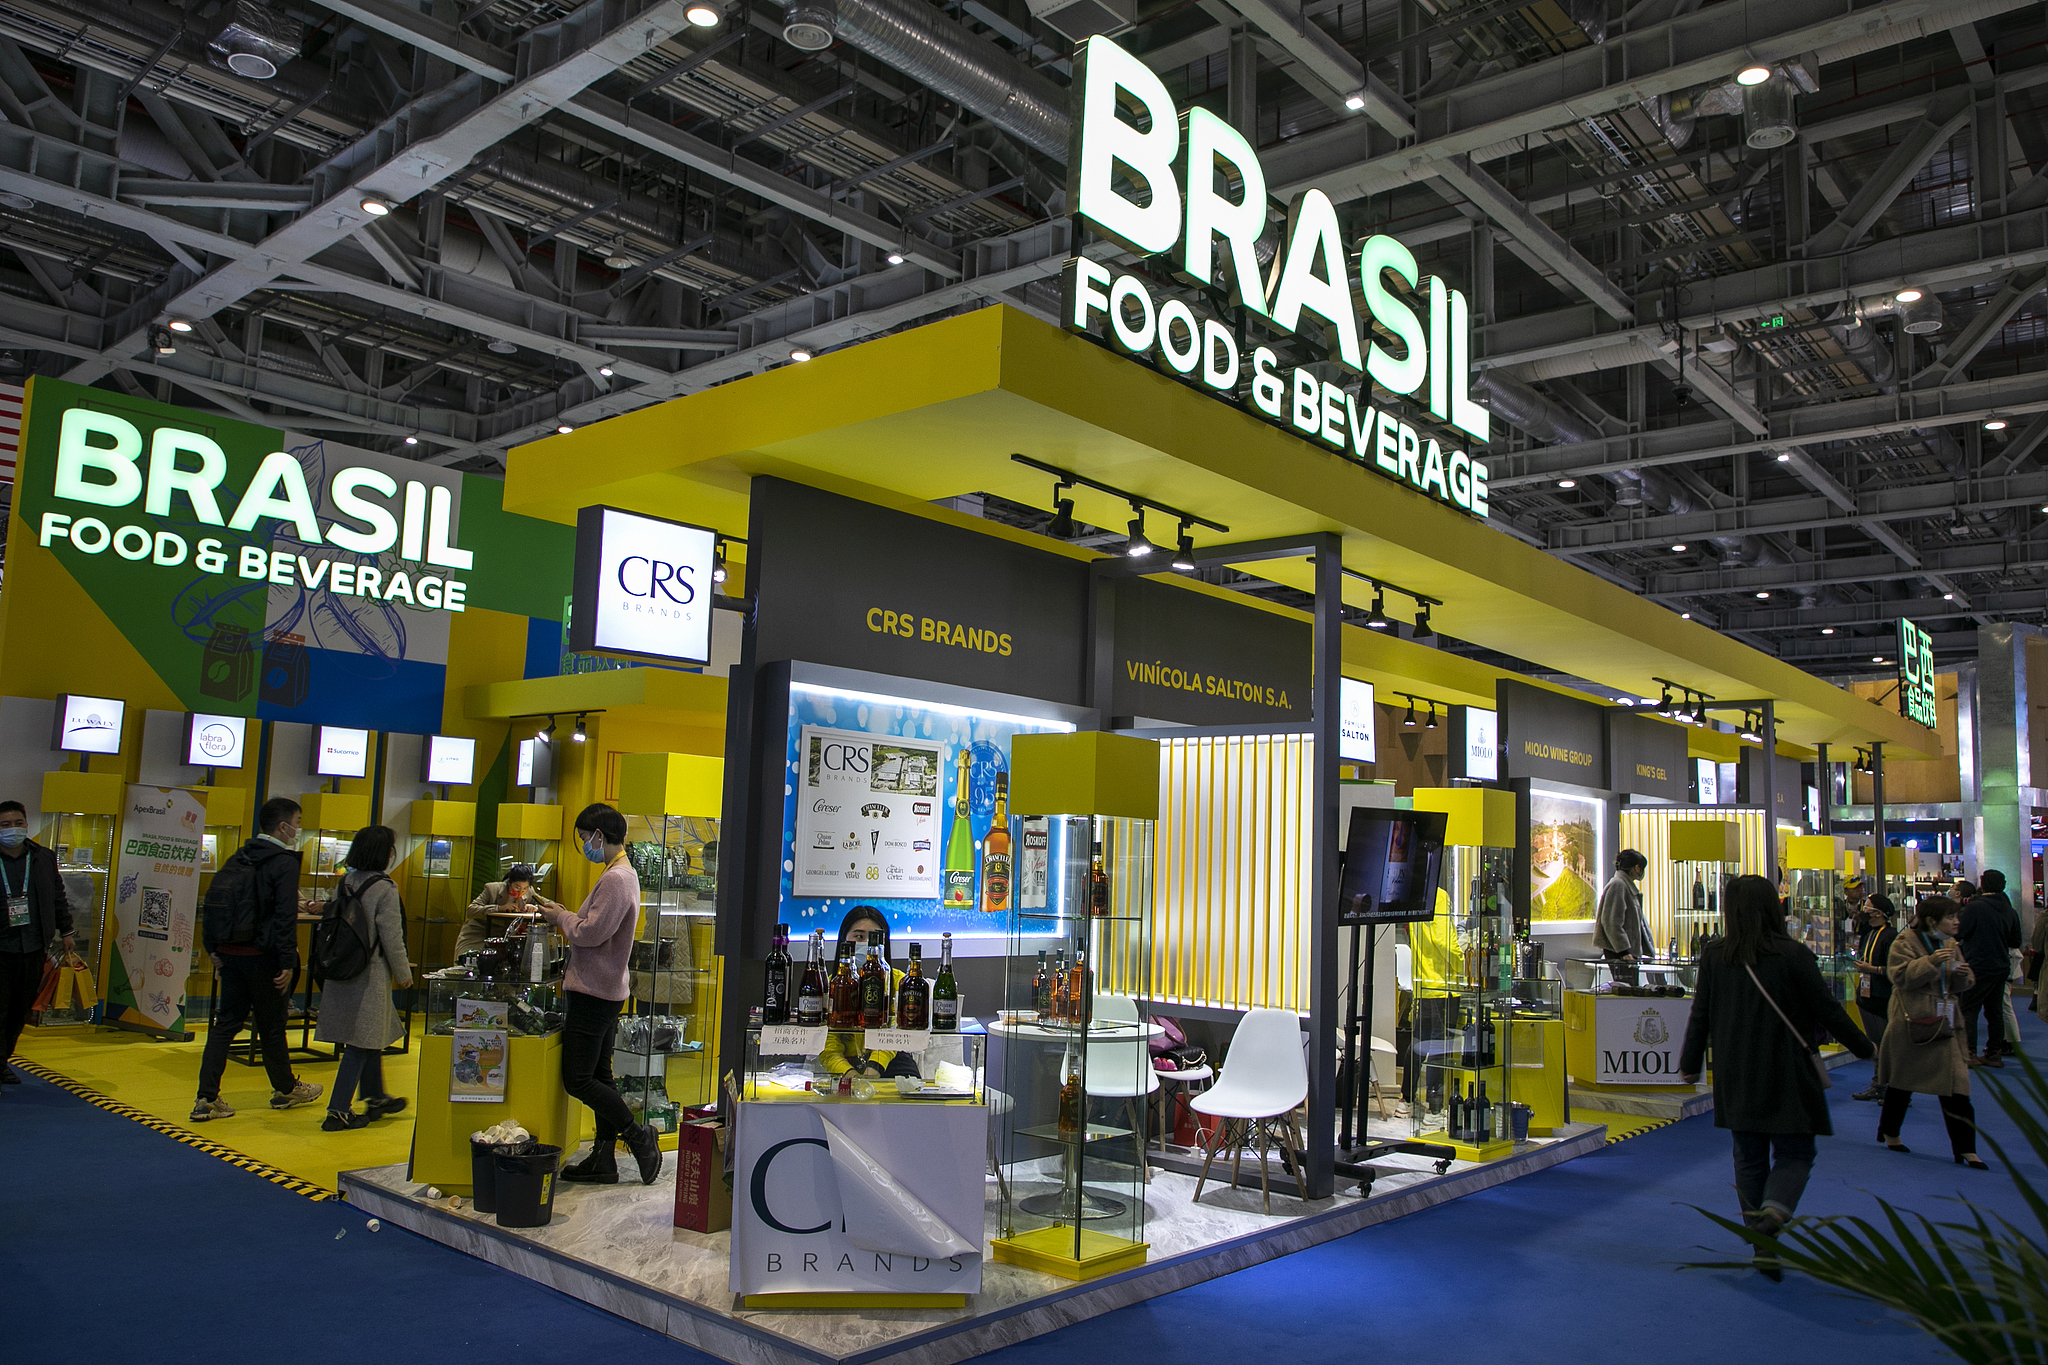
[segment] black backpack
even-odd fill
[[[312,934],[311,965],[316,976],[325,981],[346,982],[359,977],[370,965],[376,950],[376,930],[362,910],[363,892],[378,881],[390,881],[383,873],[375,873],[352,890],[345,881],[336,888]]]
[[[226,859],[211,881],[203,906],[204,923],[208,928],[207,942],[212,945],[225,944],[239,945],[252,944],[258,940],[262,917],[257,888],[257,868],[243,850],[238,849]]]

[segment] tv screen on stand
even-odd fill
[[[1427,920],[1433,916],[1442,866],[1447,815],[1441,812],[1370,809],[1355,809],[1352,813],[1339,889],[1339,922],[1354,924]]]

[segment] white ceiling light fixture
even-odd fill
[[[1830,627],[1823,627],[1820,633],[1824,636],[1832,636],[1835,632],[1834,628]]]
[[[1762,84],[1769,79],[1772,73],[1771,68],[1766,65],[1756,64],[1747,67],[1737,73],[1735,79],[1738,84],[1745,87],[1751,87]]]
[[[1366,108],[1366,100],[1362,92],[1355,92],[1345,97],[1344,106],[1349,112],[1360,112]]]
[[[487,343],[487,350],[495,354],[508,355],[516,353],[517,348],[515,344],[502,338],[495,338]]]
[[[572,433],[575,429],[572,425],[564,423],[557,426],[556,430],[558,434],[566,435]]]
[[[608,364],[599,366],[597,373],[602,377],[611,377],[614,373],[614,368]]]
[[[1766,600],[1770,597],[1770,593],[1767,591],[1759,591],[1754,595],[1760,600]]]
[[[1777,462],[1784,463],[1789,463],[1791,459],[1790,452],[1781,452],[1776,457]]]
[[[420,441],[416,435],[407,435],[404,439],[404,444],[408,446],[416,446]]]
[[[892,266],[902,265],[905,261],[904,255],[899,251],[891,251],[886,254],[885,259],[888,264]]]
[[[1682,553],[1687,550],[1687,546],[1682,543],[1678,544],[1674,544],[1670,547],[1673,553]]]
[[[194,329],[194,324],[188,320],[181,318],[171,318],[167,324],[169,330],[178,333],[191,333]]]
[[[695,4],[688,7],[685,12],[685,17],[692,26],[703,28],[717,27],[721,22],[723,17],[719,10],[708,4]]]
[[[608,268],[619,270],[629,269],[635,265],[635,261],[624,253],[623,243],[609,248],[604,259],[604,265]]]
[[[1576,480],[1568,478],[1559,480],[1557,486],[1561,489],[1571,490],[1577,486]]]
[[[2004,418],[1994,417],[1984,422],[1983,429],[1987,431],[2003,431],[2009,426]]]
[[[1911,303],[1919,301],[1924,296],[1923,291],[1916,287],[1908,286],[1899,290],[1895,295],[1895,301],[1902,303]]]
[[[807,362],[813,358],[813,353],[805,348],[800,347],[790,350],[789,359],[793,362]]]
[[[392,212],[393,206],[389,201],[375,196],[367,196],[360,201],[359,206],[362,212],[374,218],[380,218],[388,215]]]

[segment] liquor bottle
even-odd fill
[[[974,858],[969,805],[970,779],[970,753],[966,745],[960,748],[953,823],[948,842],[942,877],[944,908],[951,910],[970,910],[974,904]]]
[[[844,942],[839,946],[835,972],[829,987],[827,1027],[843,1030],[856,1029],[861,1026],[861,986],[855,971],[853,945]]]
[[[1456,1081],[1451,1081],[1449,1088],[1449,1096],[1446,1123],[1446,1133],[1454,1141],[1463,1141],[1465,1133],[1465,1104],[1460,1086]]]
[[[860,975],[860,989],[861,1027],[868,1029],[887,1027],[890,1001],[890,980],[888,971],[881,965],[879,946],[870,944]]]
[[[1067,997],[1068,979],[1065,948],[1056,951],[1048,993],[1047,1012],[1048,1022],[1056,1027],[1065,1026],[1069,1021]]]
[[[1478,1065],[1482,1067],[1494,1066],[1497,1041],[1496,1026],[1490,1016],[1482,1014],[1478,1022],[1479,1048]]]
[[[1667,953],[1667,960],[1675,961],[1677,958],[1677,939],[1674,933],[1669,939]]]
[[[1692,907],[1695,913],[1704,913],[1707,904],[1706,891],[1703,879],[1697,872],[1692,895]]]
[[[1483,1078],[1477,1083],[1477,1096],[1474,1107],[1475,1121],[1472,1125],[1475,1142],[1483,1142],[1489,1139],[1492,1127],[1492,1106],[1487,1097],[1485,1082]]]
[[[1046,949],[1039,949],[1037,957],[1037,963],[1031,981],[1031,1006],[1038,1024],[1043,1027],[1052,1023],[1052,980],[1048,973]]]
[[[992,822],[983,843],[981,889],[981,911],[992,914],[1006,914],[1010,907],[1011,865],[1011,834],[1009,828],[1007,806],[1007,773],[998,773],[995,778],[996,787]]]
[[[787,950],[788,928],[787,924],[778,924],[775,930],[772,947],[765,966],[762,1018],[764,1024],[787,1024],[790,1016],[790,958]]]
[[[1075,1027],[1085,1029],[1092,1013],[1092,984],[1084,943],[1077,938],[1073,963],[1070,972],[1067,998],[1070,1024]]]
[[[922,974],[921,945],[913,941],[909,946],[909,961],[896,993],[896,1027],[908,1030],[928,1029],[931,1021],[931,985]]]
[[[1092,917],[1107,917],[1110,913],[1110,888],[1105,868],[1102,845],[1098,840],[1093,846],[1091,867],[1089,874],[1089,910]]]
[[[826,975],[821,961],[822,945],[822,931],[813,931],[810,937],[809,960],[801,977],[796,1006],[796,1022],[802,1027],[819,1027],[825,1022],[827,990]]]
[[[1062,1062],[1062,1085],[1059,1098],[1057,1130],[1061,1135],[1072,1135],[1080,1132],[1082,1109],[1082,1088],[1077,1057],[1074,1049],[1070,1045]]]
[[[958,1032],[959,1008],[957,987],[952,969],[952,949],[950,932],[942,935],[940,968],[931,992],[931,1027],[935,1032]]]

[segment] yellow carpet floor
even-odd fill
[[[265,1070],[229,1061],[220,1097],[237,1112],[233,1117],[196,1124],[189,1122],[205,1035],[203,1025],[192,1043],[161,1042],[137,1033],[111,1030],[88,1032],[24,1030],[18,1055],[104,1095],[327,1189],[335,1189],[337,1171],[407,1161],[414,1127],[412,1108],[362,1129],[336,1133],[321,1132],[326,1098],[286,1112],[270,1109],[270,1087]],[[418,1036],[410,1053],[383,1058],[386,1091],[412,1099],[416,1096]],[[331,1089],[337,1062],[298,1058],[292,1063],[299,1077]]]

